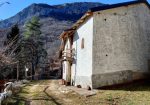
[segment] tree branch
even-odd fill
[[[5,4],[12,4],[9,2],[2,2],[1,4],[0,2],[0,7],[1,7]]]

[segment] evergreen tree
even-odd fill
[[[25,31],[24,35],[25,39],[35,39],[36,41],[40,38],[41,34],[40,27],[41,26],[39,22],[39,18],[35,17],[32,18],[32,19],[25,24]]]
[[[33,75],[35,71],[36,74],[40,74],[38,73],[41,72],[40,68],[44,66],[42,65],[44,65],[47,54],[46,50],[44,48],[44,43],[41,35],[40,26],[41,26],[38,18],[37,17],[33,17],[32,19],[25,24],[24,40],[23,43],[24,41],[24,47],[22,47],[22,50],[24,50],[22,54],[25,58],[26,56],[26,61],[27,59],[26,63],[27,63],[31,62],[32,64],[32,75]]]

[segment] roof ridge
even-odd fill
[[[145,3],[150,9],[150,6],[148,2],[146,1],[148,0],[135,0],[133,1],[125,2],[113,4],[101,6],[96,7],[89,9],[90,12],[94,12],[102,10],[110,9],[119,7],[123,6],[134,5],[132,4]]]

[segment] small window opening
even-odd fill
[[[114,15],[117,15],[117,13],[114,13]]]
[[[98,14],[101,14],[99,11]]]
[[[104,19],[105,22],[107,19]]]
[[[81,49],[84,49],[84,38],[82,38],[81,43]]]

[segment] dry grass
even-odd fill
[[[89,97],[87,97],[81,96],[72,91],[70,91],[67,93],[61,93],[58,89],[60,85],[58,85],[58,81],[54,80],[47,80],[43,81],[36,81],[32,82],[28,85],[25,87],[23,87],[21,92],[15,96],[10,100],[8,105],[150,105],[150,82],[146,82],[134,84],[124,87],[111,89],[107,90],[98,90],[98,91],[97,95]]]

